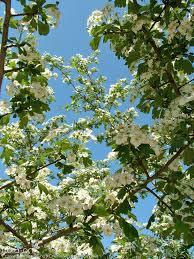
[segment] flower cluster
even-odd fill
[[[102,36],[104,42],[109,41],[111,48],[119,58],[123,58],[134,77],[129,85],[125,78],[110,83],[106,78],[98,73],[98,50],[87,57],[78,54],[71,58],[70,62],[66,65],[62,57],[53,56],[48,53],[41,55],[38,51],[34,32],[38,31],[40,35],[46,35],[50,28],[58,24],[60,13],[57,4],[47,3],[43,1],[19,2],[25,12],[14,17],[15,11],[11,9],[10,31],[13,26],[20,35],[20,41],[9,38],[11,45],[6,45],[5,75],[9,81],[7,87],[7,93],[11,98],[9,102],[0,101],[0,155],[5,167],[5,174],[0,180],[0,257],[9,257],[11,253],[15,259],[64,258],[103,258],[109,256],[113,258],[189,258],[190,251],[186,248],[192,246],[193,237],[192,233],[193,191],[192,181],[193,163],[193,110],[194,92],[191,76],[193,72],[192,34],[193,12],[189,1],[184,1],[180,4],[175,1],[153,1],[149,4],[132,1],[122,1],[118,0],[114,3],[116,7],[128,6],[128,10],[116,8],[114,13],[112,5],[106,5],[101,11],[95,10],[88,20],[88,31],[94,38],[91,45],[95,50]],[[65,116],[61,115],[50,118],[51,101],[54,101],[54,93],[49,84],[50,79],[61,78],[63,83],[72,88],[71,101],[64,106]],[[153,195],[155,204],[151,217],[146,219],[146,226],[150,231],[145,231],[145,224],[141,223],[137,217],[138,203],[145,202],[143,209],[149,214],[146,197],[150,200]],[[109,154],[99,160],[96,149]],[[7,251],[11,247],[18,249],[20,253]],[[109,244],[105,248],[103,240],[104,235]],[[129,102],[129,97],[135,103],[133,108]],[[71,116],[76,114],[74,123]],[[0,18],[0,27],[4,26]]]
[[[87,24],[87,28],[90,35],[92,31],[92,29],[101,24],[104,20],[108,20],[110,14],[113,8],[114,7],[110,4],[106,4],[102,10],[97,10],[93,11],[91,15],[88,17]]]
[[[189,41],[192,39],[193,27],[194,16],[194,12],[193,10],[190,16],[191,17],[186,17],[182,20],[180,21],[176,19],[176,20],[171,21],[168,27],[168,41],[171,42],[176,34],[177,36],[178,32],[179,34],[184,37]]]
[[[126,185],[130,185],[131,183],[135,183],[136,181],[134,175],[132,173],[133,170],[129,168],[127,172],[117,173],[116,173],[112,176],[108,176],[105,180],[106,187],[109,189],[119,188]],[[113,195],[114,198],[114,196],[113,192],[110,196],[110,194],[108,195],[107,200],[112,200],[111,196]]]
[[[2,115],[10,112],[10,109],[9,104],[5,101],[0,101],[0,114]]]
[[[23,190],[30,189],[31,185],[31,181],[27,180],[27,177],[25,168],[21,166],[12,165],[11,167],[6,170],[6,172],[9,176],[14,177],[16,182],[20,187]]]

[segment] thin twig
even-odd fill
[[[41,170],[42,169],[43,169],[60,161],[61,160],[63,159],[61,158],[60,158],[56,160],[47,164],[42,166],[43,167],[40,167],[36,170],[31,173],[34,174]],[[12,186],[12,185],[16,183],[16,182],[14,179],[13,181],[9,181],[9,182],[1,186],[0,185],[0,190],[2,190]]]
[[[145,187],[145,189],[149,191],[152,195],[156,197],[159,201],[160,202],[166,207],[169,209],[173,216],[175,213],[174,212],[169,205],[165,202],[164,202],[162,198],[156,194],[153,190],[148,187]]]
[[[159,19],[160,19],[162,14],[166,9],[168,6],[168,2],[169,2],[168,0],[159,14],[160,15],[156,18]],[[149,30],[150,32],[152,30],[155,25],[155,24],[159,22],[159,20],[158,20],[154,22],[151,26]]]
[[[6,49],[16,47],[16,48],[21,47],[26,45],[27,44],[23,42],[23,43],[14,44],[10,44],[5,46]]]
[[[12,17],[27,16],[31,16],[39,14],[37,13],[39,12],[36,12],[32,13],[21,13],[15,14],[11,14]]]
[[[169,81],[174,89],[176,94],[178,95],[176,96],[180,96],[180,93],[179,88],[176,83],[171,73],[166,69],[165,71]],[[155,43],[155,41],[151,38],[149,38],[148,41],[149,42],[156,53],[159,59],[161,59],[162,58],[160,50]],[[145,28],[143,31],[146,33],[146,32]]]
[[[168,169],[169,165],[177,158],[178,158],[188,145],[184,145],[186,146],[181,147],[176,153],[175,155],[171,157],[172,158],[168,160],[155,174],[151,176],[146,180],[137,188],[133,190],[130,194],[133,195],[147,186],[147,184],[148,184],[159,177],[160,177],[161,174]]]
[[[19,71],[25,68],[26,68],[26,66],[22,66],[22,67],[15,68],[7,70],[4,71],[4,75],[6,73],[10,73]]]
[[[179,89],[180,89],[186,85],[192,82],[193,80],[194,82],[194,78],[190,80],[184,84],[179,87]]]
[[[85,101],[86,102],[90,105],[91,105],[91,106],[94,110],[95,112],[97,108],[98,107],[94,107],[96,106],[91,102],[88,100],[87,96],[83,95],[82,94],[80,91],[78,91],[75,85],[71,80],[70,82],[68,83],[72,86],[76,93],[80,95]],[[62,71],[62,75],[68,79],[69,79],[67,75]]]
[[[55,240],[63,236],[66,236],[73,233],[78,231],[82,229],[81,227],[68,227],[70,228],[65,228],[58,230],[56,234],[52,235],[51,236],[40,241],[38,245],[40,247],[45,245],[46,244],[50,243],[50,242]],[[93,216],[89,221],[88,223],[91,223],[95,221],[98,217],[99,216]]]

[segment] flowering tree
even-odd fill
[[[0,132],[1,158],[5,167],[6,178],[0,178],[0,258],[173,258],[191,258],[191,251],[193,235],[193,188],[191,180],[194,172],[194,117],[193,113],[194,97],[193,73],[194,17],[193,0],[181,1],[170,0],[156,1],[139,1],[115,0],[112,5],[108,4],[101,10],[93,12],[88,20],[88,30],[92,38],[91,43],[94,53],[85,58],[80,55],[73,56],[68,64],[64,63],[63,58],[39,53],[36,47],[36,31],[41,35],[47,35],[52,27],[56,27],[60,15],[58,3],[49,3],[45,0],[30,1],[18,0],[22,12],[16,13],[11,7],[11,0],[0,0],[5,7],[5,15],[0,20],[1,41],[0,60],[0,87],[4,78],[9,101],[0,101]],[[98,46],[101,40],[108,43],[117,57],[124,59],[134,79],[129,83],[124,78],[106,88],[106,78],[97,72]],[[69,110],[83,116],[69,126],[64,116],[55,116],[46,121],[45,115],[54,99],[54,92],[48,84],[50,79],[58,77],[73,89],[72,102],[65,106],[67,117]],[[139,224],[133,210],[139,202],[143,203],[148,194],[154,196],[157,201],[150,218],[146,224]],[[90,140],[94,145],[100,142],[113,150],[101,161],[93,160],[92,153],[87,144]],[[149,113],[152,118],[152,123],[137,125],[135,118]],[[105,247],[103,243],[103,235],[109,236],[112,245]],[[13,31],[14,37],[10,37],[9,31]],[[130,106],[135,101],[135,108]]]

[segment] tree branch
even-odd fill
[[[18,48],[26,45],[26,43],[25,42],[21,42],[23,43],[11,44],[5,46],[6,49],[16,47],[14,48]]]
[[[36,173],[42,169],[43,169],[60,161],[61,160],[63,159],[61,158],[58,159],[54,161],[44,165],[41,167],[40,167],[36,170],[32,172],[32,174]],[[0,185],[0,190],[2,190],[12,186],[15,182],[16,184],[16,182],[14,179],[13,181],[9,181],[9,182],[1,186]]]
[[[81,227],[70,227],[68,228],[64,228],[57,231],[57,233],[51,236],[40,241],[38,245],[39,247],[44,246],[44,245],[49,243],[63,236],[65,236],[73,233],[78,231],[82,229]],[[89,221],[88,223],[91,223],[95,221],[98,217],[99,216],[93,216]]]
[[[150,176],[147,180],[146,179],[142,185],[129,193],[129,196],[131,196],[135,194],[141,190],[145,188],[146,189],[148,188],[147,185],[149,183],[153,180],[158,178],[162,172],[164,172],[168,167],[182,152],[188,145],[181,147],[174,156],[170,159],[151,177]],[[54,234],[49,237],[46,238],[41,240],[38,244],[39,247],[42,247],[47,244],[63,236],[66,236],[73,233],[78,231],[82,229],[81,227],[70,227],[68,228],[64,228],[59,230]],[[91,223],[95,221],[98,217],[99,216],[93,216],[89,221],[88,223]],[[117,206],[112,205],[112,213]],[[161,198],[157,195],[158,197],[156,198]],[[155,192],[154,195],[156,196]],[[152,189],[151,191],[153,192]],[[160,201],[162,202],[161,199]],[[163,203],[164,205],[164,202]]]
[[[179,89],[180,89],[186,85],[194,81],[194,78],[190,80],[184,84],[179,87]]]
[[[82,228],[80,227],[71,227],[69,228],[65,228],[58,230],[59,231],[55,234],[47,238],[46,238],[39,242],[38,246],[40,247],[45,245],[46,244],[47,244],[63,236],[65,236],[73,233],[76,232]]]
[[[0,115],[0,121],[3,117],[13,114],[13,112],[8,112],[10,113],[6,113],[2,115]]]
[[[15,68],[7,70],[4,71],[4,75],[6,73],[16,72],[21,70],[25,68],[26,68],[26,66],[22,66],[22,67]]]
[[[165,202],[164,202],[162,198],[156,194],[153,190],[148,187],[145,187],[145,189],[149,191],[152,195],[156,197],[159,201],[160,202],[166,207],[169,209],[173,216],[175,213],[174,212],[169,205]]]
[[[26,247],[30,247],[30,245],[29,245],[27,240],[22,236],[14,229],[9,225],[2,220],[0,218],[0,225],[4,226],[4,227],[16,237],[21,241],[22,241],[22,242],[25,246]]]
[[[171,73],[166,69],[165,71],[169,81],[174,89],[176,94],[178,95],[176,96],[180,96],[181,95],[179,89],[179,88],[176,83]],[[150,44],[154,50],[157,55],[159,59],[162,59],[160,48],[158,48],[154,40],[149,36],[149,38],[147,39]],[[147,33],[146,28],[143,25],[143,30],[146,35]]]
[[[170,159],[153,175],[146,180],[140,185],[141,186],[137,188],[130,192],[129,195],[133,195],[137,193],[139,191],[143,189],[147,186],[147,184],[153,181],[153,180],[158,178],[163,172],[167,170],[169,165],[177,158],[179,157],[183,150],[185,150],[186,147],[188,147],[188,145],[184,145],[186,146],[181,147],[176,153],[175,155],[170,158],[172,159]]]
[[[139,163],[147,177],[148,179],[150,177],[148,172],[142,160],[138,160]]]
[[[169,0],[165,3],[165,4],[163,8],[159,14],[158,18],[157,16],[157,21],[154,22],[151,26],[149,30],[150,32],[152,30],[156,23],[160,22],[159,21],[158,19],[161,19],[161,16],[164,11],[165,11],[168,6],[169,2]]]
[[[15,184],[15,181],[14,181],[10,181],[5,184],[1,186],[0,185],[0,190],[2,190],[12,186],[14,182]]]
[[[162,172],[166,170],[171,163],[178,157],[187,146],[183,146],[185,147],[180,148],[174,156],[166,162],[166,164],[159,169],[152,177],[150,177],[146,180],[144,182],[141,186],[141,187],[138,188],[129,193],[130,196],[135,194],[139,191],[145,188],[147,188],[147,184],[158,177]],[[69,228],[64,228],[60,230],[55,234],[52,236],[42,240],[41,242],[40,240],[39,246],[43,246],[63,236],[65,236],[78,231],[82,228],[80,227],[71,227]],[[93,216],[89,222],[90,223],[91,223],[97,219],[99,217],[97,216]],[[113,209],[115,209],[117,207],[113,205]],[[159,195],[158,197],[160,198]]]
[[[36,12],[32,13],[23,13],[13,14],[10,16],[15,17],[26,16],[30,16],[31,14],[31,16],[39,14],[37,13],[39,12]]]
[[[9,27],[10,20],[11,16],[11,0],[2,1],[5,3],[5,15],[3,27],[2,39],[1,43],[0,58],[0,89],[1,91],[3,81],[4,73],[5,62],[6,54],[6,47],[8,39]]]

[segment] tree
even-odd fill
[[[164,0],[137,1],[115,0],[113,4],[108,4],[101,10],[94,11],[88,19],[88,30],[92,38],[90,45],[94,51],[89,57],[78,55],[72,57],[69,64],[65,64],[62,58],[47,54],[41,55],[36,48],[36,31],[41,35],[47,35],[51,27],[56,26],[60,15],[58,2],[50,4],[45,0],[30,1],[18,0],[22,13],[16,13],[11,8],[11,0],[1,0],[5,7],[5,17],[0,20],[0,27],[2,38],[0,57],[0,87],[4,77],[8,82],[6,89],[10,100],[0,102],[0,134],[1,158],[5,166],[6,179],[0,179],[0,258],[143,258],[191,258],[191,250],[193,243],[193,193],[192,178],[194,171],[194,126],[193,107],[194,103],[193,66],[194,21],[193,0],[182,1]],[[106,78],[98,73],[96,66],[98,62],[98,47],[101,40],[110,43],[110,47],[118,58],[124,59],[134,78],[129,84],[126,79],[121,79],[107,89],[105,86]],[[67,114],[69,110],[79,114],[81,118],[69,126],[64,116],[56,116],[47,120],[45,115],[54,99],[54,94],[48,83],[51,78],[55,78],[59,75],[65,84],[71,86],[74,90],[71,103],[65,105]],[[146,226],[139,224],[133,209],[139,203],[149,195],[155,196],[157,203]],[[87,142],[102,143],[112,150],[103,161],[92,160],[92,151],[88,147]],[[140,110],[140,116],[150,113],[153,123],[138,126],[135,119]],[[102,238],[103,234],[114,240],[108,249],[104,247]],[[15,37],[9,37],[9,30],[14,30]],[[138,104],[131,107],[132,101]],[[120,167],[114,172],[115,165]]]

